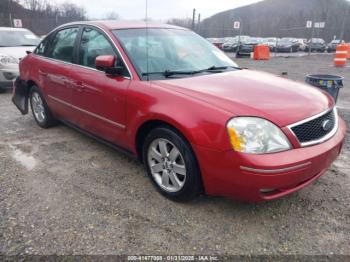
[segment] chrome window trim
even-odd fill
[[[332,108],[327,110],[316,115],[298,122],[287,126],[287,127],[302,147],[305,147],[322,143],[328,140],[334,136],[337,132],[339,127],[339,118],[336,106]],[[293,131],[292,128],[300,125],[313,120],[322,116],[330,112],[332,110],[335,118],[335,124],[333,130],[323,137],[319,139],[308,142],[301,143],[298,138]]]
[[[257,169],[244,166],[240,166],[240,168],[241,170],[255,173],[270,174],[282,173],[285,172],[297,170],[308,166],[312,164],[311,162],[307,162],[302,164],[301,164],[285,168],[277,169]]]
[[[57,102],[62,104],[79,111],[94,117],[98,119],[113,125],[119,128],[124,129],[125,129],[126,126],[103,117],[99,115],[83,109],[79,107],[75,106],[70,103],[69,103],[51,95],[48,95],[49,98]]]
[[[56,28],[46,35],[49,35],[55,31],[64,29],[65,27],[84,26],[88,26],[97,28],[103,32],[109,39],[110,41],[116,49],[118,54],[121,58],[127,69],[130,76],[131,77],[123,76],[123,78],[127,79],[132,80],[134,79],[133,75],[129,67],[121,53],[120,50],[108,33],[108,32],[99,26],[93,24],[85,23],[75,23],[77,24],[73,24],[63,25]],[[94,68],[83,66],[81,65],[68,62],[52,58],[41,55],[35,54],[33,51],[32,55],[60,62],[64,62],[63,63],[81,67],[87,69],[88,69],[106,74],[102,71],[98,70]],[[39,44],[40,45],[41,41]]]
[[[56,59],[36,54],[32,54],[35,56],[39,56],[37,57],[53,61],[58,62],[69,65],[80,67],[86,69],[91,70],[95,72],[98,72],[104,75],[105,75],[105,72],[98,70],[97,69],[85,66],[84,66],[77,64],[72,63],[61,60]],[[132,80],[131,77],[123,76],[122,76],[123,78],[128,80]]]

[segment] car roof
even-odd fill
[[[28,31],[28,29],[24,28],[20,28],[6,27],[0,27],[0,31]]]
[[[90,25],[104,28],[105,29],[111,30],[120,29],[128,29],[147,28],[160,28],[177,29],[188,30],[188,29],[181,27],[172,25],[153,22],[149,22],[147,23],[144,21],[128,21],[102,20],[99,20],[95,21],[81,21],[68,23],[61,26],[60,27],[68,26],[73,25]]]

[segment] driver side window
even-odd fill
[[[79,57],[79,64],[88,67],[95,68],[95,60],[97,56],[106,55],[111,55],[115,56],[115,53],[111,45],[107,39],[101,33],[96,30],[89,28],[85,28],[83,32],[80,46]]]
[[[111,44],[103,34],[97,30],[90,28],[84,28],[80,44],[79,53],[79,65],[96,69],[95,63],[96,57],[104,55],[109,55],[116,56],[114,49]],[[117,59],[118,63],[114,66],[119,66],[123,67],[122,75],[129,76],[129,74],[121,59]]]

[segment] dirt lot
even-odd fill
[[[197,201],[185,204],[174,203],[164,198],[154,190],[141,164],[63,125],[47,130],[40,129],[35,123],[31,115],[22,116],[10,102],[11,94],[0,94],[0,254],[199,254],[350,254],[350,144],[349,135],[342,154],[325,175],[315,183],[299,192],[275,201],[256,205],[240,203],[227,199],[201,196]],[[302,81],[307,73],[330,73],[348,76],[339,103],[340,112],[350,125],[350,67],[338,70],[332,66],[332,56],[319,55],[310,57],[277,58],[266,62],[255,62],[249,59],[237,60],[240,65],[277,74],[286,71],[289,78]]]

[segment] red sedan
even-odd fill
[[[13,101],[22,113],[26,114],[30,105],[35,120],[40,127],[48,128],[60,121],[139,158],[145,165],[151,181],[163,195],[173,200],[184,201],[191,199],[201,193],[250,201],[272,200],[298,190],[318,179],[338,156],[342,147],[346,130],[344,121],[338,116],[334,101],[329,95],[306,85],[268,74],[239,68],[231,59],[207,41],[189,30],[169,25],[110,22],[69,23],[56,29],[43,40],[36,49],[20,62],[20,76],[15,83]]]

